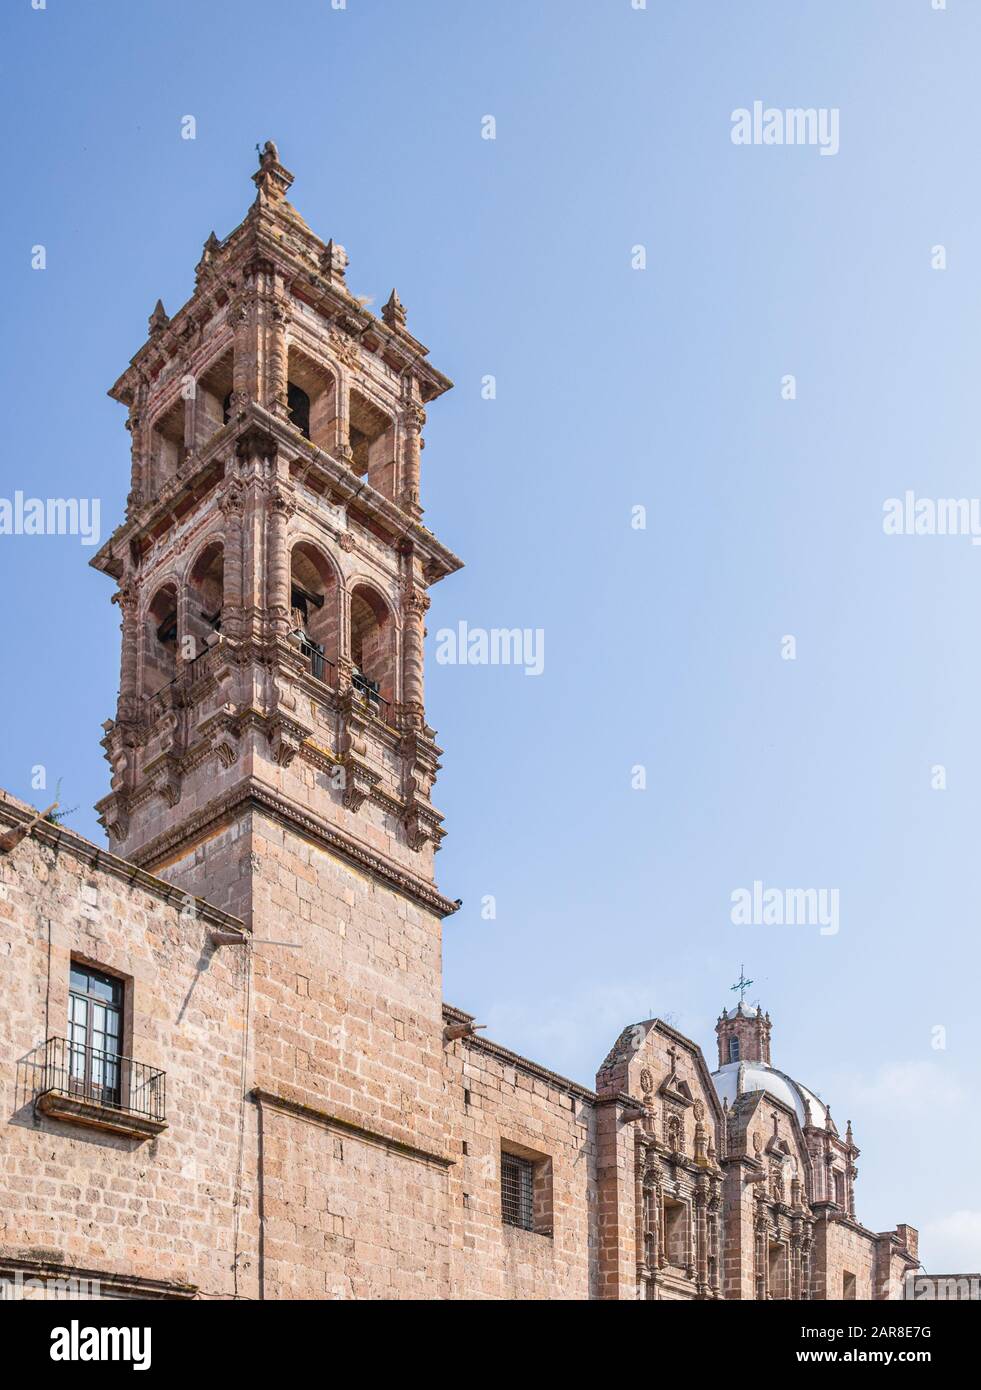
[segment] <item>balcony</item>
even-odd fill
[[[166,1073],[133,1059],[53,1036],[44,1044],[38,1064],[40,1074],[34,1107],[50,1117],[140,1139],[154,1137],[166,1128]]]
[[[379,682],[370,678],[356,667],[352,676],[352,686],[357,700],[387,724],[391,725],[391,706],[389,701],[380,695],[380,689]]]
[[[321,646],[311,642],[300,633],[294,633],[291,638],[296,644],[300,655],[306,664],[308,670],[314,679],[335,689],[337,685],[335,664],[326,657]]]

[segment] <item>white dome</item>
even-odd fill
[[[760,1061],[748,1062],[731,1062],[713,1073],[712,1078],[720,1100],[732,1106],[738,1095],[748,1092],[763,1091],[794,1110],[802,1127],[808,1122],[804,1102],[810,1102],[810,1123],[819,1128],[826,1128],[826,1108],[814,1093],[785,1074]]]
[[[737,1006],[725,1012],[725,1019],[730,1020],[740,1017],[751,1019],[756,1019],[758,1015],[758,1009],[751,1006],[742,1001]]]

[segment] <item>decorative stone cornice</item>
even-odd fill
[[[436,538],[430,530],[355,474],[343,463],[297,433],[289,424],[252,400],[246,399],[236,424],[224,427],[201,451],[186,462],[184,470],[167,484],[159,497],[146,500],[111,535],[89,563],[119,580],[123,573],[130,540],[159,531],[173,513],[215,487],[225,470],[225,458],[233,448],[240,460],[256,453],[272,459],[282,450],[291,461],[302,462],[310,479],[317,479],[324,489],[331,491],[341,505],[353,503],[387,533],[393,546],[409,541],[418,552],[429,584],[462,568],[462,561]]]
[[[162,833],[134,854],[134,862],[143,865],[167,862],[185,845],[196,840],[219,823],[247,809],[254,809],[305,835],[321,847],[367,872],[428,910],[442,917],[450,916],[458,910],[460,903],[448,900],[432,884],[420,879],[381,854],[253,778],[247,778],[215,798],[197,814],[181,822],[179,827]]]

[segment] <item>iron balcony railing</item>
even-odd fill
[[[389,701],[380,695],[378,682],[370,678],[356,668],[352,676],[352,686],[358,698],[387,724],[391,724],[391,706]]]
[[[325,656],[322,647],[301,637],[298,644],[299,652],[308,664],[309,671],[316,680],[336,688],[335,665]]]
[[[337,666],[325,654],[322,646],[311,641],[299,628],[291,636],[299,654],[306,663],[307,669],[316,680],[334,689],[338,689]],[[355,666],[351,676],[351,684],[358,701],[386,723],[392,725],[392,703],[380,694],[379,683]]]
[[[44,1046],[42,1090],[93,1103],[130,1115],[161,1123],[166,1121],[166,1073],[130,1058],[58,1037],[51,1037]]]

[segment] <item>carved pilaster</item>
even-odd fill
[[[289,601],[290,563],[287,539],[290,520],[295,511],[295,502],[287,491],[281,486],[275,486],[269,499],[267,535],[267,605],[270,630],[284,636],[288,633],[290,616]]]
[[[220,504],[225,520],[222,628],[226,635],[235,636],[239,633],[243,614],[244,586],[243,528],[245,509],[245,492],[237,480],[232,480],[221,498]]]
[[[407,724],[411,727],[420,727],[424,721],[424,653],[425,615],[430,606],[429,596],[423,592],[413,588],[406,599],[404,606],[403,677],[403,707]]]
[[[403,509],[416,518],[422,517],[423,511],[420,502],[421,457],[422,441],[421,436],[426,418],[425,411],[418,402],[411,401],[404,406],[402,414],[403,440],[400,503]]]

